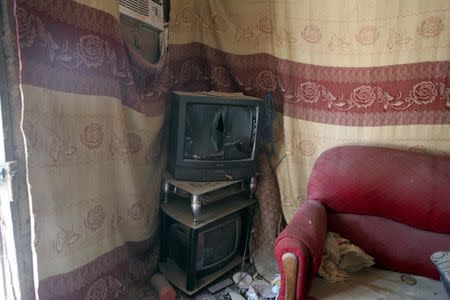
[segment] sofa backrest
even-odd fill
[[[319,201],[328,209],[336,212],[375,216],[388,218],[420,229],[442,233],[450,233],[450,157],[432,155],[382,147],[360,146],[342,146],[327,150],[316,160],[308,184],[308,199]]]

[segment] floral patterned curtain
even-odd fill
[[[285,218],[288,222],[306,194],[306,182],[315,159],[326,149],[342,144],[370,144],[449,154],[450,150],[450,92],[449,73],[450,43],[449,37],[450,3],[446,0],[346,0],[220,1],[178,0],[171,3],[169,58],[155,66],[145,62],[123,43],[119,29],[117,1],[93,0],[8,0],[15,5],[23,103],[23,130],[26,137],[28,178],[35,225],[35,250],[38,264],[39,292],[42,299],[107,299],[132,296],[140,279],[147,278],[155,268],[157,257],[157,243],[159,178],[161,167],[161,132],[166,95],[169,90],[201,90],[238,91],[261,97],[271,92],[278,115],[272,125],[274,150],[270,158],[272,170],[265,167],[261,211],[277,210],[273,199],[279,197]],[[268,238],[256,245],[268,245],[276,234],[276,217],[261,214],[260,236]],[[279,188],[278,192],[272,171],[276,176]]]
[[[421,1],[417,0],[325,0],[215,1],[181,0],[172,2],[169,52],[174,88],[181,90],[201,90],[240,91],[250,95],[263,97],[270,92],[274,99],[278,117],[272,123],[274,152],[271,156],[271,163],[277,178],[284,217],[289,222],[299,205],[306,198],[306,184],[314,162],[323,151],[338,145],[377,145],[449,155],[450,151],[450,2],[446,0]],[[259,249],[267,248],[262,265],[271,260],[273,239],[276,234],[276,222],[269,212],[276,209],[277,197],[271,192],[275,187],[264,182],[262,195],[272,195],[259,200],[263,216],[257,237]]]
[[[39,283],[38,292],[40,299],[99,299],[134,298],[140,284],[154,272],[158,258],[158,214],[160,177],[162,165],[161,150],[165,98],[168,90],[164,75],[164,59],[156,65],[151,65],[126,46],[122,39],[118,19],[118,1],[70,0],[10,0],[17,27],[17,37],[20,62],[20,85],[23,103],[23,119],[22,126],[26,141],[28,178],[34,224],[34,243]]]

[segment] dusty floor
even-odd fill
[[[128,299],[131,300],[157,300],[157,296],[155,292],[151,287],[150,282],[146,283],[143,282],[136,290],[130,291]],[[204,292],[206,292],[206,288],[200,291],[192,296],[188,296],[179,289],[175,288],[177,292],[177,300],[196,299],[196,296],[200,295]],[[244,271],[252,274],[255,279],[263,279],[263,277],[257,273],[256,273],[254,268],[251,264],[246,264]],[[231,271],[223,277],[227,277],[231,278],[234,273],[240,271],[240,267],[237,267]],[[225,299],[217,295],[218,300]],[[230,288],[234,289],[233,284]]]

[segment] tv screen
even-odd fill
[[[197,238],[196,265],[196,270],[208,272],[216,269],[225,264],[235,256],[238,250],[242,227],[240,214],[236,214],[226,221],[222,223],[199,232]],[[180,268],[186,270],[188,261],[187,252],[188,254],[188,243],[190,231],[188,227],[180,223],[175,223],[169,226],[169,252],[177,264]]]
[[[184,158],[187,159],[217,161],[229,160],[250,159],[252,154],[254,139],[254,133],[256,121],[256,108],[251,106],[221,105],[197,103],[188,103],[186,110],[186,120],[184,142]]]
[[[233,180],[249,178],[255,175],[256,171],[255,157],[257,142],[257,134],[261,99],[238,94],[227,94],[213,95],[202,93],[180,92],[173,92],[171,102],[171,126],[169,146],[168,169],[175,179],[193,181]]]

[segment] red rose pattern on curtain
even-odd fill
[[[18,43],[21,65],[21,86],[24,104],[23,130],[25,134],[35,229],[34,244],[37,258],[39,282],[38,294],[41,299],[105,299],[134,298],[138,290],[155,270],[159,255],[158,227],[159,185],[162,163],[161,147],[165,100],[170,87],[166,59],[153,66],[126,46],[122,39],[118,19],[118,4],[90,1],[89,6],[78,3],[87,1],[45,0],[41,1],[11,0],[16,18]]]

